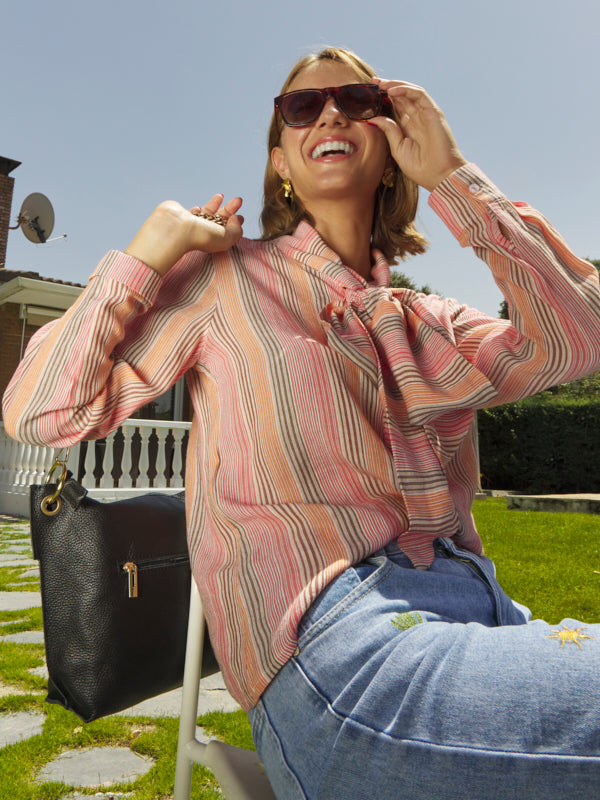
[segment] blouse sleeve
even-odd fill
[[[3,397],[3,414],[6,430],[13,438],[33,444],[64,447],[83,439],[101,438],[115,428],[137,408],[164,393],[195,362],[211,313],[212,270],[205,255],[197,252],[188,253],[164,279],[142,262],[117,251],[111,251],[100,263],[76,303],[62,317],[36,331]]]
[[[570,381],[600,368],[600,294],[597,270],[588,262],[573,254],[559,234],[540,213],[526,204],[510,202],[474,165],[467,165],[451,175],[430,195],[429,204],[444,221],[462,247],[470,246],[488,265],[498,286],[507,300],[510,320],[496,320],[451,300],[446,307],[451,318],[447,321],[459,351],[489,379],[498,393],[494,403],[501,404],[535,393],[549,386]]]

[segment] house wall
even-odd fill
[[[25,330],[23,335],[23,320],[19,318],[20,305],[12,303],[0,304],[0,397],[2,396],[20,360],[22,336],[24,348],[38,327],[29,324],[25,324]]]
[[[4,267],[5,263],[7,246],[8,231],[10,223],[11,210],[14,182],[14,178],[4,174],[0,174],[0,268]]]

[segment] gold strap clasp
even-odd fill
[[[68,447],[60,450],[55,458],[55,460],[47,475],[45,483],[49,485],[53,474],[57,468],[61,467],[61,473],[58,479],[57,488],[55,492],[44,497],[41,503],[41,509],[43,514],[47,516],[54,516],[59,513],[62,507],[62,500],[60,496],[67,478],[67,464],[70,453],[70,448]]]

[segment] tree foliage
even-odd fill
[[[499,307],[498,316],[501,319],[508,319],[508,305],[506,299],[503,299]],[[587,259],[587,260],[594,265],[600,274],[600,259]]]
[[[598,424],[600,401],[597,397],[576,397],[559,394],[542,393],[531,398],[478,412],[478,426],[481,479],[483,488],[516,490],[523,493],[595,493],[600,485],[600,428]]]
[[[411,277],[402,272],[394,270],[390,274],[390,288],[405,288],[426,294],[430,294],[434,293],[432,289],[427,283],[420,287],[419,287]]]
[[[575,381],[553,387],[541,393],[540,396],[557,395],[573,398],[585,398],[589,397],[596,398],[600,396],[600,371],[599,371]],[[502,319],[509,319],[507,301],[504,299],[500,305],[498,315]],[[593,264],[600,274],[600,259],[586,259]]]

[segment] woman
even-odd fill
[[[76,305],[34,338],[5,396],[5,423],[13,437],[59,447],[103,435],[186,373],[194,408],[186,478],[190,553],[206,610],[214,649],[231,693],[250,714],[255,740],[278,798],[366,799],[596,798],[600,773],[598,628],[588,625],[574,648],[501,592],[469,512],[477,481],[471,422],[475,408],[511,401],[600,367],[600,300],[596,270],[575,256],[536,210],[510,202],[461,155],[442,113],[422,88],[380,78],[349,51],[330,49],[297,63],[276,100],[265,183],[264,240],[242,239],[241,200],[216,196],[190,213],[174,202],[159,205],[124,253],[113,251],[103,259]],[[419,184],[431,192],[429,201],[463,246],[471,246],[488,264],[508,300],[512,322],[495,320],[455,302],[388,288],[390,260],[425,248],[413,225]],[[583,626],[566,620],[564,632]]]

